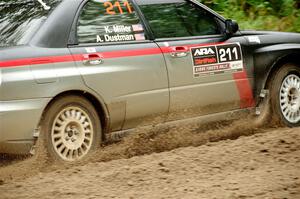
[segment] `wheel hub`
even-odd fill
[[[74,161],[79,159],[86,155],[90,148],[91,148],[93,136],[93,130],[92,123],[90,119],[86,113],[81,109],[77,107],[68,107],[59,113],[54,122],[51,135],[52,137],[52,142],[55,152],[63,159],[69,161]]]
[[[75,122],[68,124],[65,129],[65,137],[66,135],[65,139],[66,141],[70,141],[74,142],[78,140],[82,134],[82,130],[80,128],[79,124],[75,124],[77,123]]]
[[[300,99],[300,92],[295,88],[291,88],[289,91],[288,98],[288,102],[291,107],[294,110],[292,111],[297,111],[298,108],[299,110],[300,101],[299,103]]]

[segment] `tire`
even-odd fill
[[[91,103],[83,97],[75,96],[68,96],[59,98],[52,103],[45,113],[41,126],[41,131],[47,153],[51,161],[75,162],[86,158],[99,147],[102,136],[101,125],[99,117],[95,109]]]
[[[286,64],[280,68],[275,74],[273,78],[269,87],[270,95],[270,100],[272,111],[272,120],[276,123],[290,127],[296,127],[300,126],[300,67],[293,64]]]

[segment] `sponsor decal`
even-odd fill
[[[164,42],[164,46],[169,47],[171,45],[167,42]]]
[[[255,43],[260,44],[261,42],[258,36],[249,36],[247,37],[249,42],[251,43]]]
[[[142,32],[141,34],[135,34],[134,37],[135,35],[135,40],[140,41],[141,41],[145,40],[145,36]]]
[[[85,48],[86,52],[89,53],[96,53],[96,48],[89,47],[91,48]]]
[[[241,47],[239,43],[232,43],[230,44],[226,44],[206,46],[196,47],[191,48],[191,52],[193,64],[193,71],[194,77],[197,77],[205,75],[210,75],[219,74],[227,72],[232,72],[243,71],[243,59],[242,54]]]
[[[199,67],[195,68],[195,73],[207,72],[214,71],[226,70],[230,69],[230,65],[228,64],[222,64],[218,65],[210,65],[202,67]]]
[[[144,30],[143,26],[140,24],[135,24],[137,25],[132,25],[132,28],[133,32],[143,32]]]

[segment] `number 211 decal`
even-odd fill
[[[192,57],[193,61],[193,72],[195,77],[203,75],[219,74],[227,72],[243,71],[243,60],[241,47],[239,43],[231,43],[229,44],[225,44],[200,47],[191,48]]]
[[[129,2],[127,1],[116,1],[113,3],[109,1],[105,2],[103,3],[105,4],[103,4],[106,10],[106,14],[113,15],[118,14],[122,14],[127,12],[128,13],[132,13],[133,11],[133,10]],[[117,13],[115,10],[117,7]]]

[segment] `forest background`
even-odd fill
[[[241,29],[246,30],[272,30],[279,31],[296,32],[300,32],[300,0],[270,0],[268,1],[258,0],[201,0],[199,1],[216,11],[225,17],[236,20],[240,24]]]

